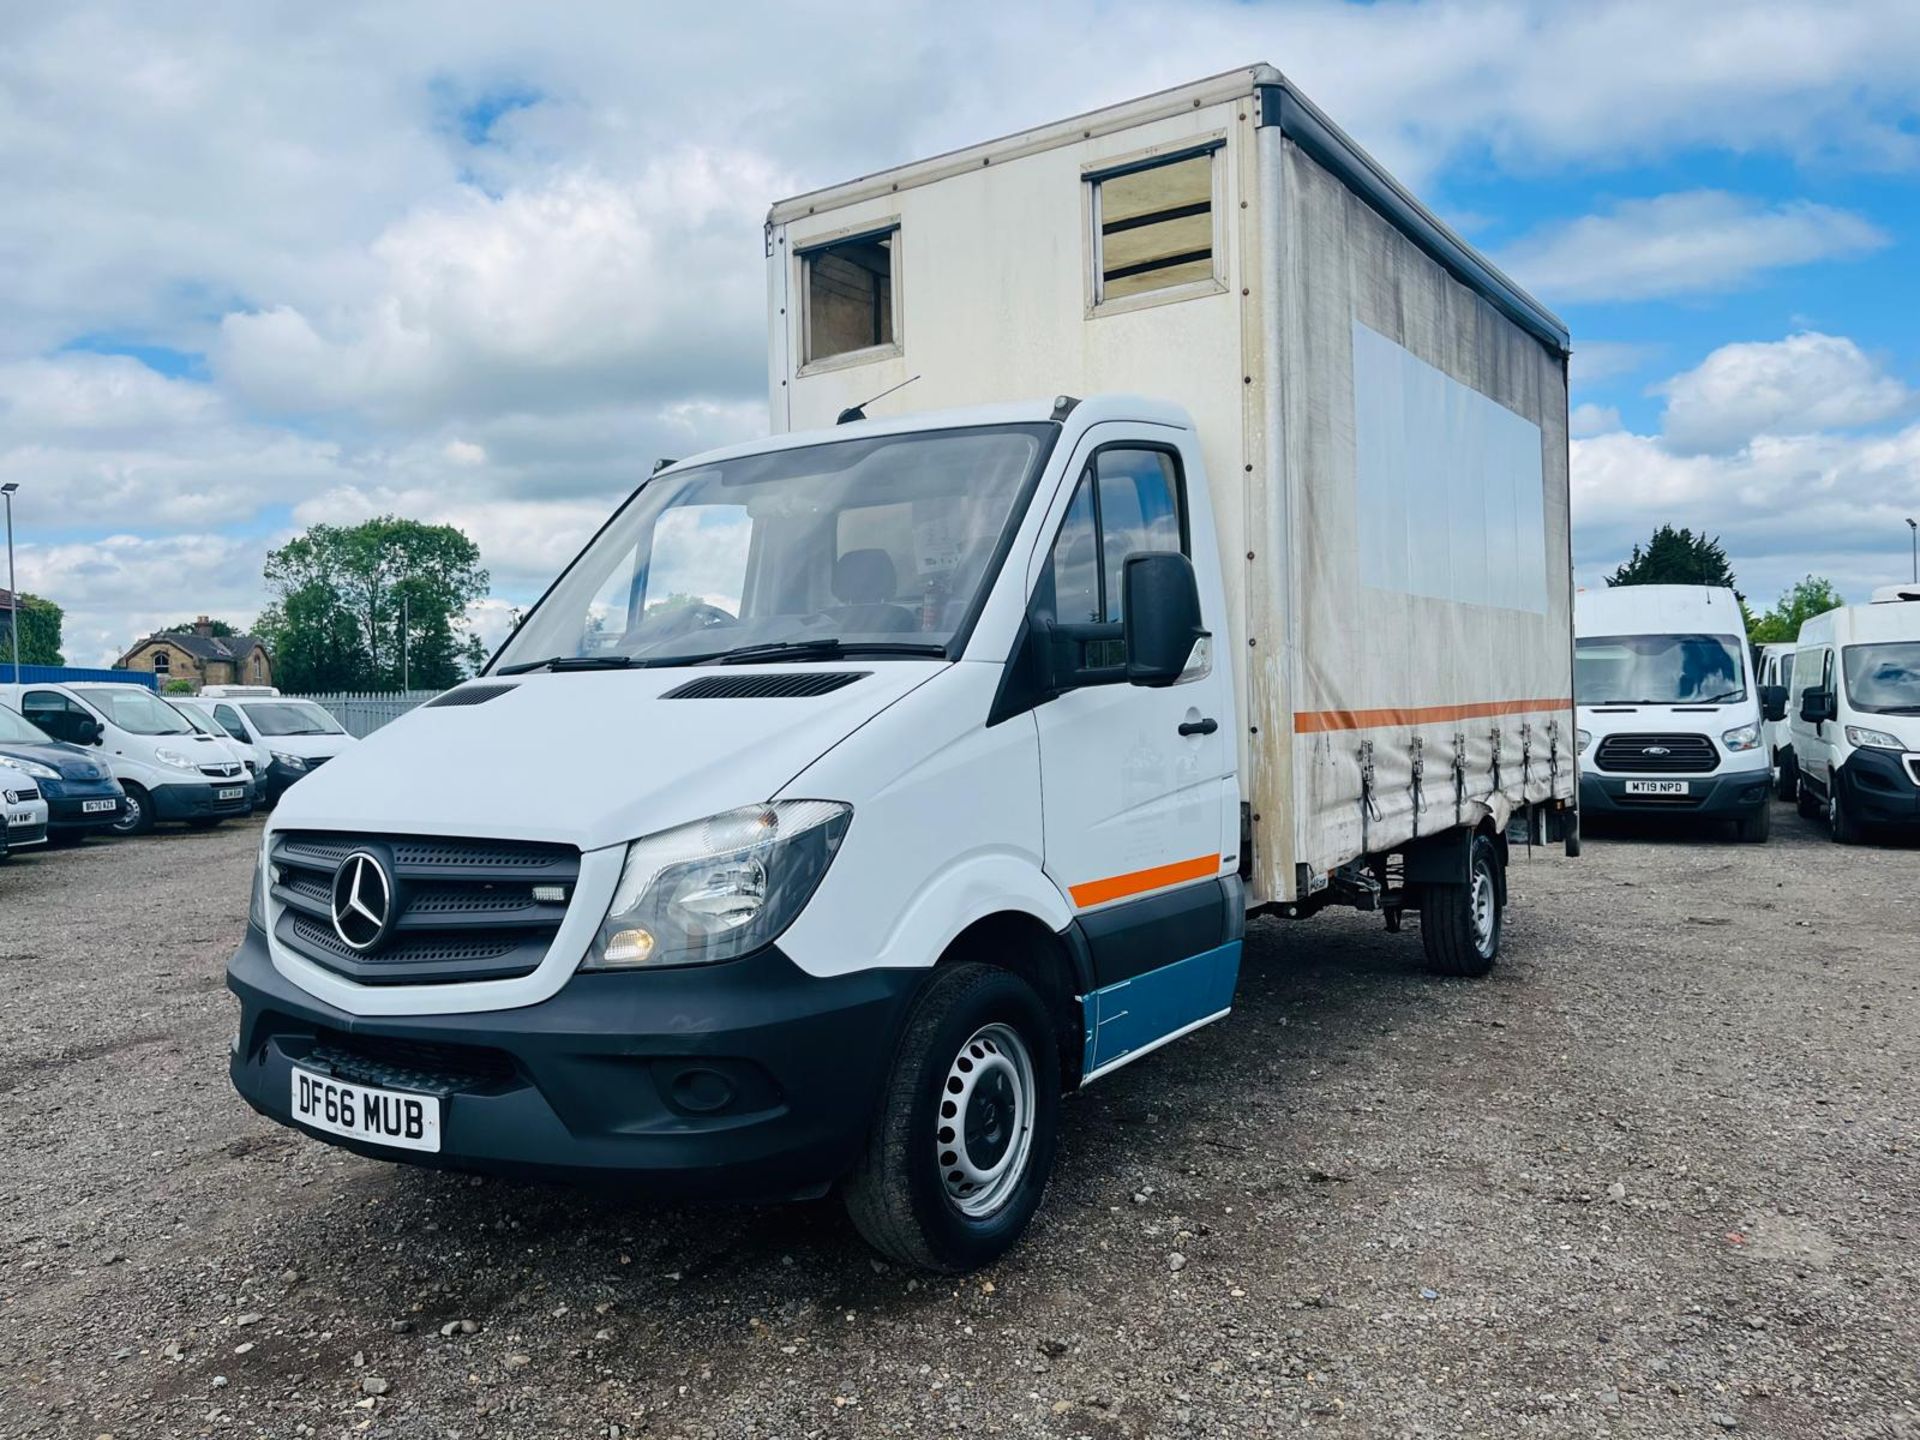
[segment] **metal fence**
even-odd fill
[[[359,693],[340,692],[302,695],[294,698],[312,701],[328,711],[351,735],[362,738],[437,695],[439,691],[422,689],[402,692]]]

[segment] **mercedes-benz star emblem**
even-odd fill
[[[334,874],[331,896],[331,913],[334,928],[341,941],[358,953],[370,951],[384,939],[392,921],[393,901],[392,883],[384,866],[377,857],[367,851],[356,851],[341,862]]]

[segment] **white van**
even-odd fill
[[[200,740],[192,724],[153,691],[136,683],[68,682],[0,686],[0,701],[58,740],[98,747],[125,792],[124,806],[112,829],[115,834],[146,834],[157,820],[177,820],[202,829],[249,812],[253,787],[244,764],[226,746]]]
[[[42,794],[35,779],[0,756],[0,859],[5,859],[10,852],[48,843],[49,804]]]
[[[1775,792],[1780,799],[1793,800],[1797,787],[1797,769],[1792,746],[1791,719],[1783,714],[1779,719],[1765,719],[1763,726],[1767,749],[1774,768]],[[1768,642],[1759,646],[1758,675],[1763,690],[1776,688],[1787,695],[1790,709],[1793,695],[1792,680],[1796,647],[1795,642]]]
[[[364,1154],[456,1168],[605,1176],[630,1189],[784,1199],[840,1189],[862,1234],[903,1263],[962,1270],[1005,1251],[1039,1205],[1058,1136],[1062,1097],[1230,1013],[1248,913],[1300,919],[1339,904],[1413,927],[1438,974],[1484,975],[1500,953],[1509,843],[1575,839],[1565,329],[1396,186],[1272,69],[1259,67],[776,205],[767,226],[774,437],[669,465],[641,484],[527,615],[484,674],[409,712],[292,789],[268,823],[247,933],[227,972],[241,1009],[231,1079],[259,1112]],[[913,412],[866,416],[878,391],[914,376]]]
[[[1757,683],[1739,601],[1731,589],[1676,585],[1642,585],[1580,591],[1575,597],[1575,680],[1581,760],[1581,807],[1586,816],[1667,814],[1732,820],[1741,841],[1762,842],[1769,838],[1773,771],[1763,726],[1785,714],[1785,690]]]
[[[195,759],[201,760],[213,755],[223,754],[241,763],[246,770],[249,783],[247,814],[263,799],[264,783],[251,746],[234,740],[214,721],[210,713],[190,697],[182,695],[168,695],[162,697],[166,703],[183,715],[193,727],[197,744]]]
[[[1802,623],[1794,667],[1800,686],[1791,724],[1800,781],[1800,813],[1815,819],[1824,811],[1834,841],[1853,844],[1877,827],[1909,829],[1920,826],[1920,586],[1896,586],[1879,589],[1870,605],[1841,607]]]
[[[289,787],[357,742],[328,712],[314,701],[288,698],[261,687],[215,687],[202,691],[201,702],[218,725],[236,742],[249,748],[260,768],[264,804],[275,804]]]

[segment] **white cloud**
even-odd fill
[[[1617,408],[1590,403],[1584,403],[1572,407],[1568,418],[1570,436],[1580,438],[1621,429],[1621,417]]]
[[[1760,435],[1803,434],[1875,424],[1895,416],[1910,407],[1914,396],[1900,380],[1886,373],[1850,339],[1805,331],[1776,342],[1729,344],[1714,351],[1697,367],[1658,386],[1667,399],[1662,431],[1669,446],[1684,451],[1734,450]]]
[[[1620,202],[1608,211],[1532,233],[1505,250],[1501,264],[1551,302],[1627,301],[1724,292],[1740,288],[1766,272],[1816,261],[1857,257],[1888,245],[1892,237],[1862,216],[1805,200],[1774,206],[1720,191],[1700,190]]]

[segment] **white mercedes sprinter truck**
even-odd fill
[[[1792,745],[1791,721],[1784,712],[1779,718],[1768,718],[1763,725],[1766,746],[1773,765],[1776,795],[1782,800],[1794,800],[1797,789],[1797,767]],[[1796,648],[1795,642],[1772,642],[1758,646],[1758,674],[1763,693],[1769,686],[1776,686],[1786,694],[1789,707],[1793,696],[1792,678]]]
[[[1683,815],[1732,821],[1740,840],[1763,843],[1769,836],[1773,767],[1764,732],[1765,722],[1785,716],[1785,689],[1758,684],[1739,600],[1731,589],[1676,585],[1636,585],[1581,591],[1575,598],[1575,677],[1581,757],[1581,808],[1588,815]]]
[[[1791,724],[1800,780],[1799,809],[1806,818],[1825,818],[1832,838],[1839,843],[1857,843],[1875,829],[1911,831],[1920,827],[1920,586],[1890,586],[1876,591],[1872,604],[1839,608],[1802,623],[1794,667],[1800,686]]]
[[[289,792],[265,833],[249,928],[228,974],[242,1011],[230,1073],[257,1110],[365,1154],[461,1168],[602,1176],[649,1189],[765,1199],[842,1191],[861,1233],[900,1261],[952,1271],[988,1261],[1018,1238],[1039,1202],[1055,1149],[1061,1097],[1230,1012],[1248,913],[1302,917],[1335,903],[1418,923],[1429,963],[1443,975],[1484,974],[1499,950],[1510,843],[1575,839],[1564,328],[1443,227],[1266,66],[778,204],[768,221],[773,437],[663,467],[635,491],[529,613],[485,672],[379,731]],[[580,735],[583,763],[555,769],[548,737]]]

